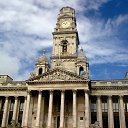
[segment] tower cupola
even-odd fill
[[[35,73],[33,73],[37,76],[42,74],[48,71],[49,67],[49,64],[48,59],[45,54],[45,51],[43,51],[42,55],[38,58],[35,64]]]
[[[81,48],[79,53],[78,56],[76,64],[77,70],[77,74],[81,76],[87,77],[88,79],[88,70],[89,66],[87,57],[86,57],[82,48]]]

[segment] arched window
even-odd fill
[[[62,51],[63,55],[65,53],[67,53],[67,40],[63,40],[62,43]]]
[[[79,74],[80,76],[83,75],[84,71],[84,69],[85,68],[81,67],[79,69]]]
[[[38,76],[39,75],[43,74],[42,73],[42,68],[39,68]]]

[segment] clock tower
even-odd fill
[[[63,7],[60,11],[59,15],[58,16],[56,26],[53,33],[53,47],[51,60],[51,64],[52,68],[57,68],[57,67],[65,69],[65,70],[79,74],[77,62],[78,56],[78,47],[80,43],[79,44],[79,39],[77,29],[75,14],[75,10],[73,8],[69,7]]]

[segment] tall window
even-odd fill
[[[42,73],[42,68],[39,68],[39,70],[38,74],[41,75]]]
[[[107,103],[105,102],[103,103],[102,104],[102,112],[107,112],[108,110]]]
[[[67,52],[67,42],[68,44],[67,40],[63,40],[62,43],[62,54],[68,53]]]
[[[79,75],[82,76],[84,72],[84,68],[82,67],[80,67],[79,70]]]
[[[21,102],[20,105],[20,111],[23,111],[24,107],[24,103]]]
[[[119,112],[119,108],[118,103],[113,103],[113,112]]]
[[[91,98],[91,124],[94,124],[97,119],[97,113],[96,115],[97,110],[96,105],[96,98],[97,97],[93,96]]]
[[[96,112],[97,111],[96,108],[96,103],[91,103],[91,112]]]
[[[10,107],[10,111],[13,111],[14,107],[14,102],[11,102]]]
[[[102,103],[102,114],[103,124],[103,128],[108,128],[108,109],[107,100],[107,96],[103,96],[101,97]]]

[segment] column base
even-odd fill
[[[53,128],[51,126],[47,126],[46,128]]]
[[[23,126],[23,128],[30,128],[27,126]]]

